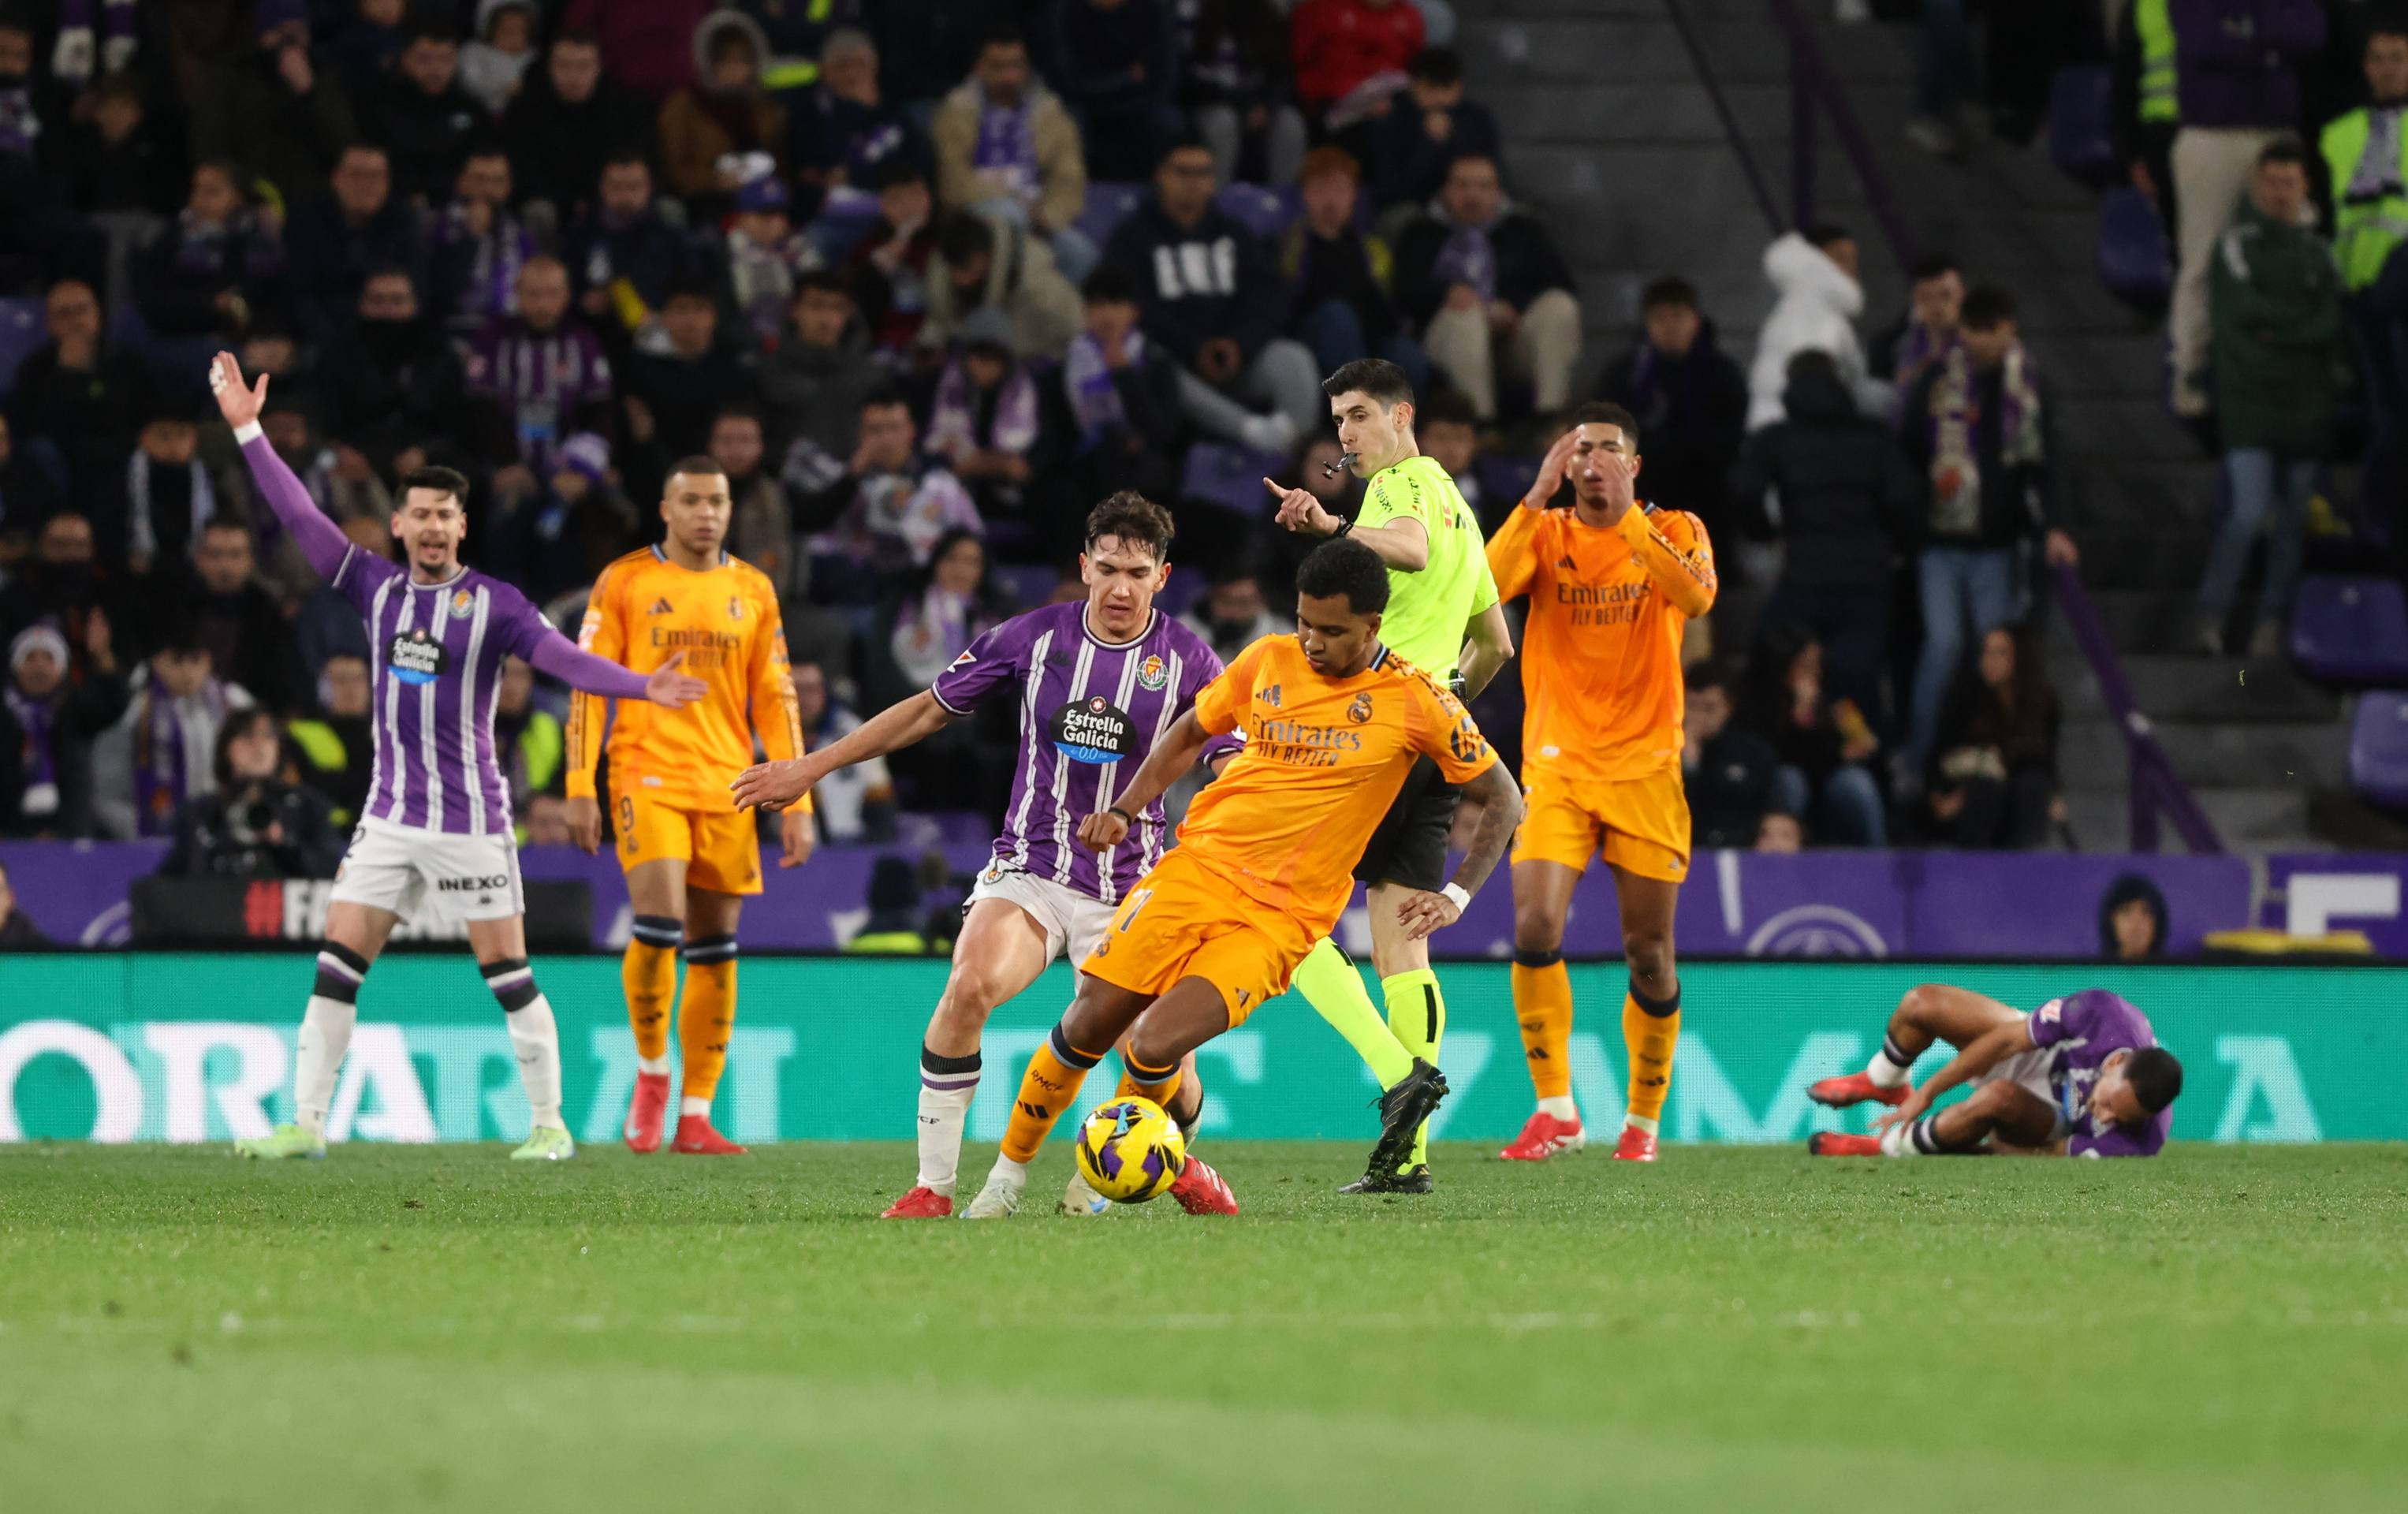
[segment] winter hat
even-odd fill
[[[1017,335],[1011,319],[996,306],[988,305],[976,310],[962,321],[956,337],[966,350],[984,347],[996,350],[1009,360],[1019,356]]]
[[[754,213],[783,212],[789,209],[789,196],[785,185],[773,173],[750,178],[739,188],[735,198],[738,211]]]
[[[8,666],[11,674],[36,651],[48,651],[63,671],[70,662],[68,643],[60,630],[46,622],[29,626],[16,636],[9,644]]]
[[[588,432],[572,435],[561,446],[559,459],[560,469],[577,473],[596,483],[607,482],[610,465],[609,443],[601,436]]]

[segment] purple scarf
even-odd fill
[[[945,368],[933,401],[926,448],[957,463],[982,445],[977,426],[978,398],[966,373],[964,361],[957,355]],[[1014,363],[1005,378],[984,445],[1002,452],[1025,454],[1037,440],[1039,426],[1037,393],[1024,365]]]
[[[1943,356],[1958,345],[1958,339],[1953,333],[1946,343],[1935,343],[1922,323],[1910,320],[1893,353],[1895,381],[1901,390],[1911,388],[1920,378],[1930,363]]]
[[[1081,429],[1080,455],[1089,452],[1110,431],[1125,424],[1125,410],[1098,339],[1082,331],[1069,341],[1063,361],[1063,380],[1067,400]],[[1132,326],[1124,342],[1125,361],[1132,366],[1143,361],[1146,347],[1142,334]]]
[[[440,238],[449,246],[469,245],[467,271],[455,308],[451,313],[453,323],[476,329],[490,316],[516,314],[516,281],[521,269],[537,250],[534,239],[507,209],[496,209],[485,236],[478,237],[467,228],[465,204],[454,200],[447,209]]]
[[[11,685],[0,698],[23,735],[23,781],[28,791],[46,786],[54,789],[57,780],[53,740],[57,712],[64,700],[64,685],[46,699],[31,699]]]
[[[134,775],[136,827],[139,835],[155,836],[173,833],[176,807],[184,800],[214,787],[209,757],[230,706],[223,684],[211,677],[190,701],[167,698],[149,686],[141,693],[135,727]]]
[[[1433,266],[1433,279],[1441,288],[1461,282],[1476,290],[1484,305],[1497,299],[1498,267],[1491,238],[1491,226],[1457,226],[1441,248]]]
[[[992,174],[1004,182],[1015,197],[1029,201],[1039,195],[1040,179],[1033,130],[1034,98],[1025,96],[1018,108],[1004,108],[982,97],[978,129],[970,162],[974,171]]]

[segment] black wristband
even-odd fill
[[[1341,520],[1329,535],[1328,540],[1334,541],[1341,539],[1348,535],[1354,527],[1355,522],[1349,520]]]
[[[1117,815],[1129,825],[1134,826],[1137,817],[1115,804],[1108,808],[1105,813]]]

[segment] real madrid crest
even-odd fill
[[[1372,702],[1370,693],[1365,692],[1357,695],[1346,711],[1348,717],[1353,723],[1363,724],[1369,720],[1372,714]]]
[[[743,609],[740,596],[731,596],[728,605],[728,614],[731,619],[741,620],[743,613]]]

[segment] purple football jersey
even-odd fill
[[[2140,1050],[2158,1045],[2146,1017],[2130,1002],[2104,989],[2086,989],[2043,1003],[2028,1020],[2034,1045],[2057,1048],[2048,1074],[2069,1128],[2068,1153],[2075,1157],[2155,1156],[2165,1144],[2172,1120],[2171,1105],[2138,1128],[2098,1124],[2090,1107],[2090,1095],[2107,1059],[2117,1052]]]
[[[1107,855],[1091,851],[1075,841],[1076,826],[1087,815],[1104,810],[1193,699],[1223,669],[1218,657],[1198,635],[1156,609],[1145,632],[1126,643],[1108,644],[1086,628],[1083,600],[1041,608],[1012,618],[978,638],[936,682],[931,693],[946,710],[966,714],[1002,685],[1018,685],[1022,753],[993,858],[996,865],[1051,880],[1107,903],[1115,902],[1164,853],[1169,830],[1159,800],[1145,807],[1126,841]],[[1236,744],[1224,739],[1206,748],[1207,759]]]
[[[364,615],[371,642],[374,768],[362,816],[438,832],[476,835],[509,834],[513,825],[509,795],[495,751],[494,716],[502,660],[511,654],[531,660],[550,627],[520,590],[466,567],[443,584],[417,584],[400,565],[351,546],[331,580]]]

